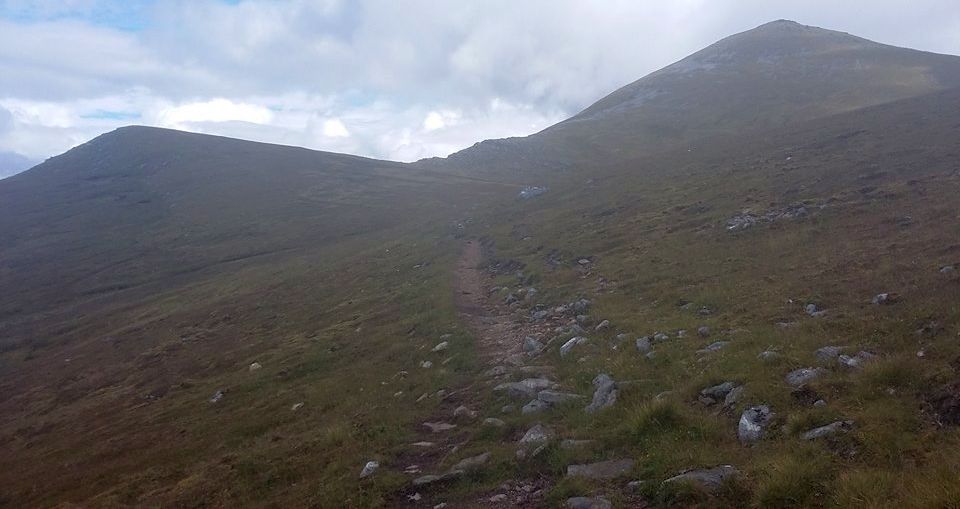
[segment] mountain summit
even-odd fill
[[[889,46],[841,32],[803,25],[792,21],[780,20],[725,38],[677,62],[618,89],[571,118],[529,137],[483,142],[449,157],[453,163],[472,168],[495,159],[500,169],[528,170],[537,167],[554,168],[580,161],[595,162],[597,157],[628,158],[663,144],[682,144],[733,130],[762,130],[960,86],[960,57],[932,53]]]

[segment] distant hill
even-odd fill
[[[24,171],[37,164],[36,162],[16,153],[10,152],[0,152],[0,179],[8,177]]]

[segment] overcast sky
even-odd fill
[[[840,30],[889,44],[960,55],[960,4],[955,0],[794,0],[605,0],[601,2],[562,0],[243,0],[0,0],[0,152],[14,152],[39,161],[122,125],[144,124],[405,161],[451,153],[483,139],[530,134],[569,116],[613,90],[721,38],[779,18]]]

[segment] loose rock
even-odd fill
[[[580,336],[572,338],[566,342],[561,346],[560,351],[561,356],[566,356],[575,347],[588,341],[588,338]]]
[[[552,404],[536,399],[535,399],[524,405],[521,409],[521,414],[526,415],[541,412],[550,408]]]
[[[544,450],[554,438],[555,434],[553,430],[540,424],[537,424],[528,430],[524,435],[519,442],[519,447],[516,454],[518,459],[530,458],[534,457]]]
[[[603,331],[610,328],[610,324],[609,320],[603,320],[595,327],[595,331],[599,331],[597,332]]]
[[[611,460],[588,464],[570,465],[567,468],[567,477],[583,477],[591,479],[611,479],[624,476],[630,473],[634,466],[635,462],[631,459],[622,459],[618,460]]]
[[[815,428],[804,433],[800,436],[805,440],[813,440],[831,436],[841,432],[846,432],[852,429],[854,422],[850,420],[843,421],[837,421],[827,425]]]
[[[456,418],[467,420],[474,419],[477,417],[477,412],[469,409],[465,406],[461,405],[454,410],[453,415]]]
[[[486,453],[464,459],[454,465],[450,470],[453,471],[461,471],[465,472],[476,469],[487,463],[491,455],[489,452],[484,452]]]
[[[599,374],[592,382],[596,389],[593,396],[592,401],[585,409],[586,412],[591,413],[610,406],[616,402],[618,395],[618,388],[616,383],[608,374]]]
[[[424,422],[422,426],[429,428],[431,432],[436,433],[447,431],[458,427],[454,424],[442,422]]]
[[[253,372],[262,369],[262,365],[258,362],[254,362],[249,365],[249,371]]]
[[[780,355],[778,352],[769,350],[761,352],[758,356],[759,359],[766,362],[771,362],[779,359]]]
[[[875,358],[876,355],[866,351],[860,351],[854,356],[840,355],[838,358],[838,362],[842,365],[848,368],[855,369],[861,368],[863,364]]]
[[[360,474],[360,478],[365,478],[370,476],[374,474],[378,469],[380,465],[377,461],[370,461],[365,464]]]
[[[225,396],[225,392],[222,390],[217,390],[209,400],[210,403],[217,403],[221,401]]]
[[[441,352],[447,350],[449,346],[449,342],[445,341],[443,341],[435,346],[432,350],[432,352]]]
[[[636,347],[639,352],[643,353],[647,353],[651,351],[652,347],[650,339],[647,335],[636,340]]]
[[[735,478],[739,475],[739,471],[734,467],[730,465],[723,465],[713,468],[687,471],[678,475],[665,480],[662,484],[667,484],[679,482],[689,483],[697,487],[706,492],[715,492],[726,480]]]
[[[702,337],[706,337],[710,336],[711,331],[709,327],[707,326],[700,326],[697,330],[698,335]]]
[[[839,346],[826,346],[820,348],[815,351],[815,355],[818,361],[822,364],[830,363],[835,361],[845,347]]]
[[[523,350],[527,353],[532,355],[538,353],[543,350],[544,346],[541,342],[531,336],[527,336],[524,340],[523,346]]]
[[[788,384],[794,387],[799,387],[804,385],[823,374],[826,371],[821,368],[802,368],[789,372],[785,379]]]
[[[291,411],[298,411],[303,408],[305,404],[303,402],[299,402],[294,404],[291,406]]]
[[[743,413],[738,424],[738,436],[742,444],[748,444],[758,441],[763,437],[766,427],[774,415],[768,406],[763,405],[748,408]]]
[[[556,384],[548,379],[542,378],[531,378],[516,382],[509,382],[498,385],[494,388],[494,392],[505,392],[510,397],[516,399],[526,399],[535,398],[538,392],[542,390],[555,388]]]
[[[483,419],[483,426],[499,427],[503,427],[507,424],[503,420],[496,418],[491,417]]]
[[[704,348],[697,351],[697,353],[701,354],[712,353],[720,350],[730,343],[727,341],[719,341],[712,343]]]

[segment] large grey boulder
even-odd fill
[[[618,389],[617,384],[608,374],[599,374],[592,382],[595,388],[596,388],[591,402],[585,409],[586,412],[591,413],[610,406],[616,402],[618,395]]]
[[[846,432],[852,429],[854,422],[851,420],[847,420],[843,421],[837,421],[830,424],[812,429],[802,434],[801,437],[805,440],[813,440],[828,437],[842,432]]]
[[[591,479],[611,479],[621,477],[629,474],[635,465],[635,461],[631,459],[619,459],[587,464],[581,464],[569,465],[567,468],[567,477],[583,477]]]
[[[768,406],[763,405],[747,408],[742,414],[738,426],[738,436],[742,444],[748,444],[756,442],[763,438],[767,426],[774,415]]]
[[[814,368],[811,367],[807,368],[802,368],[792,371],[786,375],[785,379],[788,384],[794,387],[801,387],[825,373],[825,370],[821,368]]]
[[[463,475],[463,471],[451,470],[451,471],[438,475],[425,475],[417,478],[412,481],[413,486],[418,487],[427,486],[435,484],[438,484],[456,479]]]
[[[647,336],[645,336],[640,338],[636,339],[636,347],[639,352],[644,354],[649,353],[652,349],[651,339]]]
[[[739,471],[734,467],[730,465],[722,465],[717,467],[706,469],[691,470],[665,480],[662,484],[683,483],[688,483],[706,492],[715,492],[726,480],[735,478],[739,475]]]
[[[700,391],[699,401],[707,406],[712,405],[720,401],[725,400],[731,392],[738,388],[736,383],[729,381],[714,386],[708,387]]]
[[[530,458],[534,457],[544,450],[554,438],[556,436],[553,430],[541,424],[536,424],[527,431],[518,443],[518,448],[516,455],[518,459]]]

